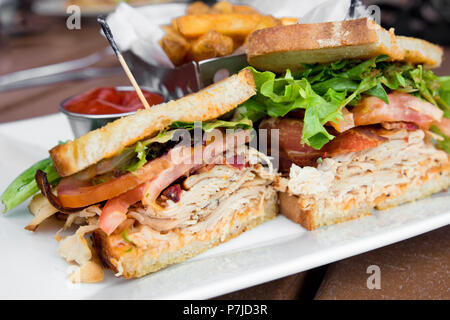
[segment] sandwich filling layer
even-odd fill
[[[251,148],[243,147],[245,156],[243,163],[231,163],[223,160],[222,152],[210,164],[197,167],[193,170],[189,169],[174,179],[160,181],[163,191],[158,194],[153,202],[147,203],[142,199],[125,205],[118,225],[108,234],[104,232],[101,221],[105,214],[105,206],[94,205],[68,216],[65,228],[74,223],[84,225],[78,230],[87,230],[86,233],[95,233],[96,243],[104,263],[115,270],[119,275],[132,276],[140,276],[145,274],[124,269],[120,261],[129,259],[134,256],[145,254],[146,258],[155,260],[155,271],[170,263],[163,264],[156,268],[160,256],[177,252],[196,241],[208,243],[214,240],[215,245],[228,239],[218,236],[228,234],[230,229],[235,225],[240,228],[239,221],[247,221],[260,218],[267,201],[273,202],[268,218],[275,215],[275,205],[276,193],[271,185],[275,177],[275,173],[268,158],[263,154]],[[59,253],[69,261],[91,261],[93,255],[92,244],[87,244],[83,234],[78,231],[76,234],[65,238],[60,242]],[[134,263],[140,263],[138,258]],[[255,210],[256,206],[262,210]]]
[[[167,206],[161,211],[156,211],[151,207],[145,207],[139,204],[130,208],[127,214],[129,218],[135,220],[133,227],[129,228],[126,239],[118,232],[108,237],[99,232],[94,233],[104,261],[112,268],[118,272],[122,272],[127,277],[145,274],[140,269],[138,257],[144,255],[145,259],[154,260],[154,265],[151,271],[155,271],[161,267],[157,263],[159,257],[177,253],[182,249],[190,246],[197,242],[201,242],[213,245],[227,240],[227,235],[231,230],[245,227],[248,221],[261,218],[267,201],[272,202],[271,206],[275,206],[276,192],[271,186],[274,176],[260,165],[241,168],[223,165],[217,165],[212,168],[203,170],[197,174],[188,177],[183,184],[184,189],[177,203],[167,199]],[[271,209],[272,213],[267,218],[275,216],[276,211]],[[167,264],[174,263],[168,260]]]
[[[278,168],[281,175],[275,187],[280,191],[280,212],[310,230],[326,225],[342,222],[372,213],[373,208],[381,209],[422,198],[447,188],[450,184],[450,167],[448,157],[450,153],[450,77],[438,77],[422,65],[401,59],[391,59],[394,48],[388,48],[390,55],[362,55],[358,61],[338,52],[343,46],[337,46],[335,51],[341,60],[331,57],[328,64],[319,59],[300,60],[298,50],[286,50],[286,56],[297,57],[295,66],[284,60],[285,69],[264,67],[262,71],[250,67],[255,79],[257,94],[239,106],[234,114],[236,120],[246,117],[259,125],[260,129],[268,130],[270,155],[278,158]],[[311,48],[302,51],[301,58],[311,57]],[[310,41],[321,49],[327,46],[315,39]],[[271,53],[260,57],[270,64]],[[272,137],[279,137],[278,145],[272,143]],[[285,52],[274,53],[282,57]]]
[[[437,149],[431,144],[424,140],[425,135],[422,130],[408,131],[404,129],[386,131],[384,135],[388,141],[376,147],[357,152],[352,152],[323,160],[317,167],[300,167],[292,165],[288,178],[279,178],[276,189],[299,197],[298,204],[302,210],[310,210],[320,202],[324,202],[325,207],[340,208],[343,212],[347,211],[350,207],[367,206],[375,207],[384,200],[401,194],[405,186],[423,183],[428,174],[435,170],[438,175],[440,170],[447,174],[450,163],[447,153]]]

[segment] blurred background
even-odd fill
[[[105,86],[128,85],[128,81],[121,71],[115,57],[105,49],[109,46],[106,41],[100,34],[98,25],[95,19],[98,14],[111,12],[119,1],[115,0],[0,0],[0,76],[26,69],[68,61],[87,58],[84,62],[89,65],[89,72],[79,73],[77,79],[70,81],[55,81],[52,85],[36,86],[16,90],[0,91],[0,122],[12,121],[57,112],[59,102],[71,95],[96,87]],[[445,50],[443,66],[435,71],[439,75],[450,74],[450,32],[450,0],[363,0],[366,6],[376,4],[381,8],[381,25],[386,28],[394,27],[397,34],[422,38],[443,46]],[[81,8],[81,28],[69,30],[66,24],[68,16],[67,7],[74,4]],[[273,0],[238,0],[230,2],[242,4],[249,4],[261,10],[269,4],[273,4]],[[129,4],[136,6],[173,2],[168,0],[127,0]],[[304,13],[299,12],[292,15],[301,17]],[[307,3],[311,5],[310,0],[298,0]],[[217,1],[205,1],[210,5]],[[276,3],[283,6],[284,0]]]

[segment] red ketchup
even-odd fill
[[[64,109],[70,112],[76,113],[96,115],[126,113],[135,111],[139,109],[144,109],[144,107],[140,101],[136,91],[123,91],[112,88],[97,88],[76,96],[63,104]],[[150,106],[162,103],[164,99],[161,95],[143,90],[142,91]]]

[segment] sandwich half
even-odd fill
[[[373,209],[384,209],[428,196],[445,189],[450,185],[450,167],[448,154],[450,150],[450,81],[448,77],[438,77],[428,68],[440,66],[443,51],[440,47],[423,40],[394,35],[394,30],[385,30],[368,18],[346,21],[273,27],[254,32],[248,42],[248,60],[251,65],[258,93],[238,108],[238,118],[247,117],[270,132],[277,130],[279,138],[278,146],[272,146],[272,157],[278,151],[281,176],[275,186],[280,192],[280,213],[310,230],[371,214]]]
[[[36,182],[41,192],[34,197],[29,207],[35,217],[26,229],[35,230],[43,220],[55,214],[65,220],[64,230],[73,225],[79,226],[75,234],[59,238],[58,253],[68,261],[78,263],[80,267],[70,277],[77,282],[95,282],[104,278],[98,262],[101,261],[118,275],[128,278],[140,277],[169,265],[183,261],[232,238],[274,217],[278,211],[277,194],[272,185],[275,177],[270,161],[265,155],[250,147],[252,122],[246,118],[236,121],[217,119],[255,94],[255,86],[251,71],[245,70],[205,89],[177,100],[155,106],[148,110],[140,110],[134,115],[122,118],[72,141],[61,144],[50,150],[51,160],[42,170],[36,170]]]

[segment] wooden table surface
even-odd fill
[[[450,299],[450,225],[434,231],[376,250],[321,267],[219,297],[217,299]],[[107,42],[99,33],[99,28],[95,22],[86,19],[82,20],[81,30],[68,30],[65,25],[65,20],[61,18],[41,18],[33,20],[37,28],[43,28],[42,32],[27,36],[11,38],[0,44],[0,75],[6,73],[83,57],[107,47]],[[74,81],[7,92],[0,93],[0,123],[34,117],[58,112],[58,105],[64,98],[98,86],[130,85],[123,73],[118,75],[81,81]],[[368,276],[367,267],[371,265],[379,265],[381,272],[381,289],[369,290],[366,284]],[[114,56],[107,56],[95,67],[106,67],[119,66]],[[440,75],[450,74],[450,61],[445,60],[443,66],[435,72]]]

